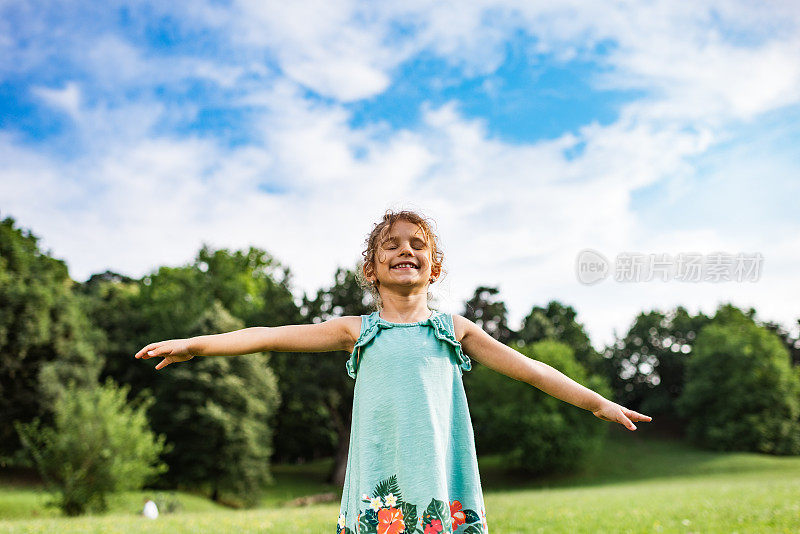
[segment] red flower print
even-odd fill
[[[430,524],[425,527],[424,534],[437,534],[443,531],[443,526],[441,520],[433,520]]]
[[[377,534],[396,534],[404,531],[405,527],[403,515],[401,510],[397,508],[382,508],[378,513],[378,517]]]
[[[466,514],[462,510],[462,504],[457,500],[450,503],[450,514],[453,521],[453,530],[455,530],[461,525],[465,523],[466,519]]]

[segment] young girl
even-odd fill
[[[336,534],[372,533],[391,534],[488,533],[471,422],[461,372],[471,370],[471,358],[514,379],[523,381],[575,406],[592,411],[600,419],[619,423],[635,431],[634,421],[648,421],[652,418],[611,402],[544,363],[529,358],[492,338],[473,322],[461,316],[428,309],[428,287],[442,274],[442,254],[428,220],[411,211],[388,212],[370,233],[359,275],[375,298],[377,310],[370,315],[341,317],[315,324],[247,328],[233,332],[151,343],[138,352],[136,358],[164,357],[156,369],[204,355],[238,355],[266,351],[297,352],[349,351],[345,369],[355,380],[350,446]]]

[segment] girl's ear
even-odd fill
[[[374,285],[377,281],[377,279],[374,267],[372,265],[368,266],[364,265],[363,271],[364,277],[370,285]]]

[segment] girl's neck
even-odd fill
[[[379,317],[389,322],[404,323],[412,323],[426,320],[431,317],[432,311],[427,307],[427,298],[423,301],[418,299],[396,302],[390,299],[383,302],[383,306],[379,312]]]
[[[424,316],[418,316],[419,314],[412,315],[407,317],[403,316],[387,314],[385,308],[378,313],[380,318],[388,322],[395,323],[415,323],[424,321],[432,317],[434,312],[429,309],[425,310]]]

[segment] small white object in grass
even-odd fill
[[[156,504],[151,500],[147,500],[144,506],[143,513],[144,516],[150,519],[156,519],[159,514]]]

